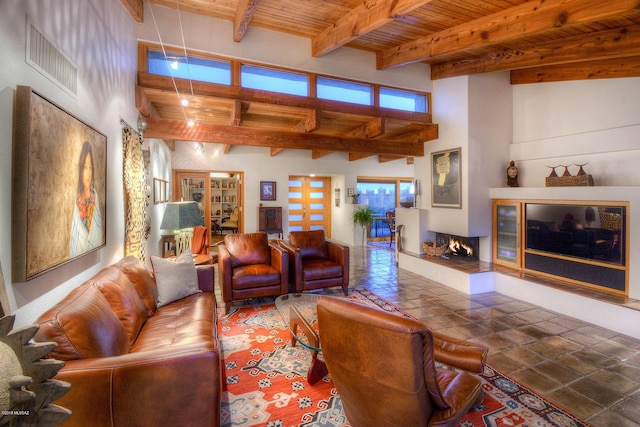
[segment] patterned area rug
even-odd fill
[[[291,347],[289,332],[273,304],[273,299],[267,298],[233,308],[230,313],[219,320],[219,330],[224,356],[224,390],[222,398],[222,425],[226,427],[235,426],[247,427],[252,426],[280,427],[303,426],[315,427],[334,426],[345,427],[350,425],[343,412],[341,400],[328,375],[312,386],[307,383],[306,376],[311,358],[310,352],[299,345]],[[535,426],[540,427],[567,426],[588,426],[488,365],[481,377],[485,394],[484,402],[470,411],[459,423],[459,427]],[[390,303],[363,288],[359,287],[353,290],[348,298],[379,306],[386,310],[410,317]],[[342,295],[338,292],[325,291],[323,294]]]

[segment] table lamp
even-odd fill
[[[175,230],[176,252],[176,256],[186,249],[190,248],[193,234],[193,227],[205,224],[197,203],[195,202],[169,202],[166,207],[160,227],[160,229],[167,230]]]

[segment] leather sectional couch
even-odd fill
[[[77,288],[38,319],[39,329],[34,340],[58,343],[48,357],[64,361],[65,365],[54,378],[71,383],[71,390],[55,403],[71,410],[73,414],[65,425],[74,426],[220,426],[221,370],[222,355],[217,335],[217,318],[216,299],[213,292],[214,270],[212,265],[197,267],[197,280],[200,291],[157,308],[158,290],[153,273],[134,257],[128,257],[106,268]]]

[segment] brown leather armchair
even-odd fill
[[[224,238],[224,246],[218,246],[218,265],[219,281],[225,306],[225,312],[228,313],[233,301],[268,296],[277,296],[288,292],[288,281],[289,259],[286,251],[282,248],[269,244],[267,235],[264,231],[255,233],[227,234]]]
[[[314,230],[312,231],[302,231],[290,232],[288,236],[288,242],[280,242],[280,245],[288,250],[291,269],[291,280],[295,287],[295,292],[301,292],[337,286],[341,286],[344,294],[348,296],[349,274],[349,247],[327,240],[323,230]]]
[[[484,398],[480,380],[466,371],[437,368],[435,364],[438,354],[455,367],[459,361],[462,365],[477,370],[482,369],[487,350],[484,346],[447,337],[441,334],[437,339],[429,328],[418,321],[402,317],[377,308],[334,297],[322,296],[319,300],[317,309],[322,352],[332,381],[341,397],[345,414],[353,427],[366,427],[375,425],[396,426],[454,426],[469,409],[481,403]]]

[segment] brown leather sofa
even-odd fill
[[[54,378],[71,383],[71,390],[55,402],[73,413],[65,426],[99,427],[180,425],[219,426],[222,370],[220,346],[217,335],[216,299],[213,292],[214,266],[210,265],[197,268],[199,286],[202,291],[157,308],[157,288],[153,274],[136,258],[128,257],[104,269],[72,292],[38,319],[39,329],[34,340],[54,342],[58,345],[48,356],[66,363]]]
[[[288,251],[289,257],[291,280],[297,292],[302,292],[331,287],[340,286],[346,296],[348,295],[349,275],[349,247],[327,240],[323,230],[314,230],[310,231],[303,231],[289,232],[288,241],[283,241],[279,244]]]
[[[318,302],[317,310],[322,351],[331,379],[341,397],[344,410],[350,424],[355,427],[384,426],[455,426],[468,410],[482,402],[483,396],[480,380],[466,371],[438,368],[435,364],[436,360],[460,368],[481,372],[488,352],[484,346],[447,337],[441,334],[437,337],[422,323],[373,307],[340,298],[321,296]]]
[[[289,280],[288,276],[289,264],[289,259],[285,250],[275,245],[269,244],[267,233],[263,232],[256,233],[228,234],[224,236],[224,246],[220,246],[218,252],[218,271],[223,300],[225,304],[225,313],[228,313],[233,301],[238,300],[271,296],[277,296],[288,293]]]

